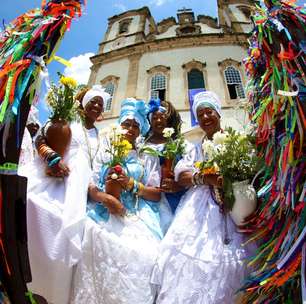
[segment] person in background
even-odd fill
[[[30,111],[29,114],[26,126],[30,134],[32,139],[33,139],[33,143],[34,143],[36,135],[37,135],[40,128],[41,128],[41,124],[39,121],[39,116],[38,118],[39,113],[38,109],[36,107],[32,106]]]
[[[38,119],[38,110],[36,107],[32,106],[29,113],[28,118],[24,132],[21,148],[19,160],[18,173],[18,175],[27,176],[28,172],[28,170],[24,170],[24,167],[25,168],[33,162],[36,154],[35,152],[36,152],[34,141],[37,134],[41,126],[41,125]]]
[[[159,292],[156,304],[183,304],[187,303],[198,304],[231,304],[235,302],[235,293],[240,286],[246,271],[245,258],[249,255],[248,246],[243,247],[244,236],[236,231],[236,227],[227,213],[223,213],[214,194],[214,187],[222,188],[222,177],[218,175],[203,175],[193,166],[196,162],[204,160],[205,151],[202,150],[202,141],[195,146],[189,145],[186,153],[175,167],[175,177],[177,182],[188,190],[182,199],[167,234],[161,243],[159,256],[152,275],[152,283],[158,285]],[[214,92],[206,91],[197,94],[194,99],[193,112],[205,134],[205,138],[212,140],[214,134],[220,130],[221,106],[220,100]]]
[[[67,304],[69,300],[73,265],[75,265],[81,256],[81,246],[84,228],[84,223],[86,215],[87,193],[92,171],[93,162],[102,143],[94,124],[97,118],[101,116],[105,104],[110,96],[99,85],[94,87],[82,89],[76,97],[80,104],[80,119],[70,124],[72,136],[70,144],[64,156],[60,156],[48,146],[45,134],[48,123],[42,128],[42,132],[37,136],[36,143],[38,154],[31,167],[27,169],[30,173],[28,179],[27,210],[28,243],[30,263],[33,281],[29,285],[29,289],[45,298],[49,302],[55,304]],[[48,175],[45,174],[48,167]]]

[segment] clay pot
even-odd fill
[[[122,188],[118,181],[117,181],[113,179],[110,179],[105,182],[105,192],[113,196],[119,200],[120,200],[120,195],[122,191]]]
[[[56,152],[62,157],[63,157],[68,148],[70,144],[72,134],[71,131],[70,127],[67,121],[63,120],[52,120],[48,125],[48,127],[45,134],[46,135],[46,139],[48,146],[54,150]]]
[[[161,177],[162,179],[169,178],[174,178],[173,166],[174,160],[172,159],[167,159],[167,157],[164,161],[164,162],[161,167]]]

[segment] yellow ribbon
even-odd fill
[[[72,67],[72,64],[68,61],[63,58],[58,56],[54,56],[54,60],[55,60],[64,65],[68,67]]]

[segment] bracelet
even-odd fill
[[[53,155],[58,155],[57,153],[53,151],[50,147],[45,144],[41,144],[38,149],[37,148],[38,153],[45,162],[47,162],[53,157],[55,156]]]
[[[58,163],[59,163],[59,162],[61,159],[61,157],[59,156],[57,157],[52,160],[48,162],[48,167],[51,167]]]
[[[192,177],[192,182],[193,186],[203,185],[205,184],[204,179],[204,175],[200,174],[202,173],[197,172],[193,174]]]
[[[138,182],[135,180],[133,180],[133,185],[134,183],[132,190],[131,190],[133,194],[137,194],[138,192]]]
[[[134,185],[134,178],[130,177],[130,178],[127,185],[126,184],[126,189],[127,191],[131,191],[133,189]]]
[[[139,182],[138,185],[138,190],[137,194],[141,196],[145,187],[143,184]]]

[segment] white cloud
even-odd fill
[[[113,6],[113,7],[118,9],[123,12],[128,10],[127,9],[127,8],[124,4],[120,3],[115,3]]]
[[[160,6],[164,5],[166,3],[170,1],[166,0],[152,0],[150,3],[153,5]]]
[[[69,61],[72,66],[70,67],[66,67],[64,70],[64,75],[66,76],[73,77],[78,83],[79,84],[87,84],[90,74],[90,68],[92,65],[92,63],[89,58],[95,54],[93,53],[87,53],[83,54],[78,55],[80,56],[72,57]]]

